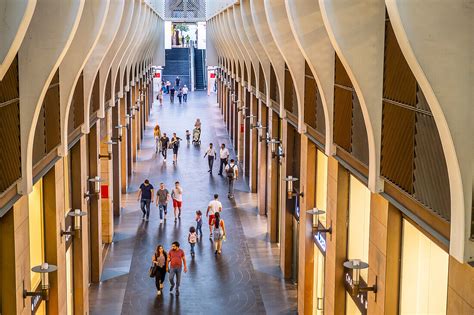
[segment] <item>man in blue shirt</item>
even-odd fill
[[[148,179],[146,179],[140,186],[139,188],[137,200],[140,201],[140,205],[142,213],[143,213],[142,220],[148,221],[149,219],[150,209],[150,205],[153,201],[154,195],[154,189],[152,185],[150,183]]]

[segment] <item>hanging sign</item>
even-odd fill
[[[354,302],[361,313],[363,315],[367,315],[368,299],[368,297],[367,292],[359,292],[358,296],[353,296],[352,291],[353,276],[351,271],[346,269],[345,273],[344,274],[344,286],[346,290],[349,294]],[[361,277],[359,281],[361,287],[366,287],[367,285]]]

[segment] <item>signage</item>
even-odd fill
[[[161,77],[161,73],[160,72],[156,72],[154,75],[155,78],[160,78]]]
[[[314,235],[314,239],[315,243],[322,253],[325,254],[326,252],[326,233],[316,232]]]
[[[368,299],[367,292],[359,292],[358,296],[353,296],[352,291],[352,284],[353,282],[352,271],[348,270],[346,270],[344,274],[344,286],[346,290],[352,298],[362,315],[367,315]],[[367,285],[361,277],[359,281],[361,287],[366,287]]]
[[[215,73],[211,73],[210,76],[211,79],[216,78],[216,74]]]
[[[109,192],[108,185],[101,185],[101,198],[108,199],[109,197]]]
[[[41,295],[31,296],[31,313],[35,315],[38,310],[40,305],[43,300]]]

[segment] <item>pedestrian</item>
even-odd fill
[[[183,190],[181,186],[180,185],[179,181],[175,181],[175,186],[172,190],[171,196],[173,201],[173,205],[174,211],[175,221],[174,219],[175,223],[179,217],[180,220],[182,206],[183,196]]]
[[[179,104],[182,104],[182,100],[183,94],[182,88],[179,88],[177,95],[179,102]]]
[[[190,131],[188,130],[187,129],[185,133],[186,135],[186,139],[188,144],[190,143],[191,135]]]
[[[180,78],[181,77],[177,76],[175,81],[176,83],[176,87],[179,87],[180,85]]]
[[[168,259],[167,264],[169,265],[168,269],[170,274],[169,279],[171,285],[170,291],[171,293],[176,285],[176,296],[179,296],[179,289],[182,269],[184,265],[184,272],[187,273],[187,267],[185,255],[184,251],[180,247],[180,243],[176,241],[172,243],[172,247],[168,254]],[[176,276],[176,284],[174,279]]]
[[[172,86],[170,89],[169,95],[170,93],[170,101],[173,105],[174,102],[175,90],[176,89]]]
[[[163,89],[160,89],[158,92],[157,98],[159,102],[160,105],[163,105]]]
[[[198,117],[195,122],[195,128],[201,130],[201,125],[202,125],[200,120]]]
[[[160,183],[160,187],[157,191],[156,202],[156,207],[157,205],[159,209],[160,219],[160,223],[163,223],[163,219],[166,220],[167,210],[167,205],[170,199],[170,195],[168,190],[165,188],[165,184],[164,183]]]
[[[234,159],[231,159],[229,164],[225,167],[225,170],[227,175],[229,188],[228,191],[228,197],[230,198],[234,198],[234,183],[235,181],[238,177],[238,168],[236,164],[235,163]]]
[[[190,253],[192,258],[194,258],[195,254],[194,248],[197,241],[197,237],[196,228],[193,226],[191,226],[189,230],[188,239],[189,245],[190,243]]]
[[[215,255],[220,254],[221,254],[222,248],[222,241],[226,239],[226,232],[224,220],[220,218],[220,214],[221,213],[217,212],[211,224],[211,226],[213,230],[213,235],[215,250]]]
[[[182,139],[177,136],[176,133],[173,133],[173,137],[171,139],[170,146],[172,147],[173,153],[173,164],[175,164],[177,163],[178,153],[180,142]]]
[[[195,218],[196,224],[196,233],[199,234],[200,232],[200,237],[202,238],[202,219],[202,213],[199,209],[198,211],[197,209]]]
[[[216,213],[218,213],[222,211],[222,204],[218,199],[218,194],[214,194],[214,198],[213,200],[209,202],[207,210],[206,215],[209,219],[208,221],[210,234],[209,238],[212,240],[212,222]]]
[[[155,147],[155,154],[156,154],[161,150],[160,146],[160,142],[161,134],[160,126],[158,124],[154,127],[154,131]]]
[[[188,88],[185,84],[184,87],[182,89],[183,95],[183,99],[184,103],[187,103],[187,98],[189,89]]]
[[[160,138],[161,146],[161,152],[164,159],[164,162],[166,162],[168,146],[170,141],[169,137],[167,137],[166,133],[163,133],[162,137]]]
[[[171,85],[170,81],[167,81],[166,84],[166,93],[169,94],[170,93],[170,89]]]
[[[167,254],[162,245],[158,245],[152,258],[152,263],[157,267],[155,277],[155,283],[157,291],[157,295],[161,295],[164,286],[164,282],[166,274],[168,271],[167,258]]]
[[[204,159],[207,155],[208,159],[208,164],[209,168],[208,172],[212,175],[213,164],[215,159],[217,158],[216,156],[216,152],[213,147],[213,145],[214,144],[210,143],[209,147],[206,151],[204,157]]]
[[[222,175],[223,170],[226,165],[227,167],[228,161],[228,159],[230,155],[229,150],[226,148],[224,142],[221,146],[219,154],[220,158],[220,164],[219,171],[218,175]]]
[[[142,220],[148,221],[149,220],[150,208],[150,204],[153,202],[154,190],[153,186],[150,183],[148,179],[145,179],[144,183],[140,185],[138,193],[137,200],[140,201],[140,205],[142,213],[143,213]]]

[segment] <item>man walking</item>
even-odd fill
[[[176,85],[176,87],[179,87],[180,85],[180,78],[181,77],[177,76],[175,81]]]
[[[235,162],[234,159],[231,159],[229,164],[225,167],[226,175],[227,173],[228,183],[229,185],[228,198],[234,199],[234,182],[238,177],[238,168],[236,164],[235,166]]]
[[[158,206],[160,215],[160,223],[163,223],[163,216],[166,221],[167,210],[167,206],[168,202],[170,199],[170,195],[168,191],[165,187],[164,183],[160,183],[160,188],[157,192],[156,205]]]
[[[209,168],[208,172],[212,175],[213,164],[215,159],[216,159],[216,152],[213,147],[213,145],[214,144],[210,143],[209,147],[206,151],[204,158],[207,156],[208,158],[208,162]]]
[[[171,293],[176,285],[176,296],[179,296],[179,289],[181,277],[182,268],[184,264],[184,272],[187,273],[187,267],[185,255],[184,251],[180,247],[180,243],[176,241],[172,243],[172,247],[168,254],[168,259],[167,263],[169,266],[169,280],[171,285],[170,290]],[[175,276],[176,278],[176,284],[175,281]]]
[[[182,87],[183,98],[183,102],[186,103],[187,103],[188,89],[186,85],[184,85],[183,89]]]
[[[170,103],[174,104],[172,103],[174,103],[175,89],[173,86],[171,86],[170,91]]]
[[[150,210],[150,203],[152,203],[153,202],[154,190],[153,186],[150,183],[148,179],[145,179],[144,183],[141,184],[139,188],[137,199],[137,201],[140,201],[140,205],[142,213],[143,213],[142,220],[148,221],[149,220]]]
[[[166,133],[163,133],[162,137],[160,138],[161,144],[161,152],[164,159],[164,162],[166,162],[168,146],[170,140],[169,137],[167,137]]]
[[[214,194],[214,198],[213,200],[209,202],[206,214],[206,216],[209,220],[208,221],[210,233],[210,237],[209,237],[212,241],[212,222],[215,217],[215,213],[223,211],[222,210],[222,204],[218,199],[218,194]]]
[[[230,155],[229,151],[225,146],[225,144],[221,144],[220,153],[220,166],[218,175],[222,175],[223,170],[226,165],[227,167],[228,161],[228,159]]]
[[[180,219],[181,213],[183,191],[180,185],[179,181],[175,181],[175,186],[172,190],[171,196],[173,200],[173,204],[175,220],[174,219],[175,223],[179,217]]]

